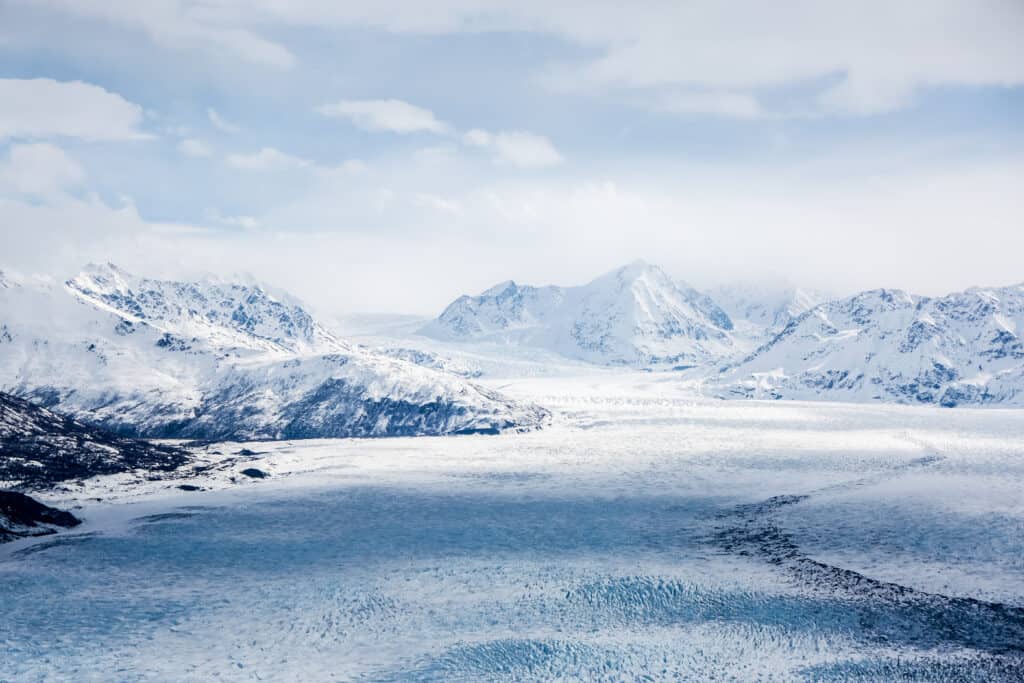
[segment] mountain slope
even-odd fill
[[[422,329],[420,333],[437,339],[453,341],[488,341],[539,347],[554,351],[571,358],[612,365],[683,364],[707,363],[735,352],[735,343],[729,332],[731,325],[727,315],[708,298],[695,290],[681,287],[656,266],[637,262],[608,273],[585,285],[573,287],[542,287],[522,286],[510,281],[499,284],[478,296],[463,296],[448,306],[440,316]]]
[[[862,401],[867,400],[930,403],[952,406],[962,404],[1024,404],[1024,346],[1019,335],[1024,329],[1024,285],[990,289],[973,289],[939,298],[917,297],[898,290],[874,290],[818,306],[792,321],[782,332],[742,362],[724,372],[721,378],[725,394],[760,397],[815,398]]]
[[[109,263],[101,265],[90,264],[78,276],[67,281],[66,286],[74,296],[102,310],[108,310],[132,322],[142,321],[174,333],[183,338],[199,338],[221,347],[239,346],[256,350],[280,351],[300,353],[346,351],[348,347],[320,326],[299,304],[283,294],[272,295],[259,285],[224,282],[206,282],[202,283],[163,281],[136,277]]]
[[[0,479],[5,485],[39,487],[62,481],[138,469],[170,471],[188,461],[188,453],[181,448],[152,444],[140,440],[125,438],[62,416],[6,393],[0,392]]]
[[[535,406],[521,405],[449,374],[374,353],[333,337],[297,304],[253,285],[156,281],[134,277],[110,265],[90,267],[64,285],[15,286],[0,290],[0,388],[96,425],[132,436],[234,439],[370,436],[488,432],[537,427],[547,414]]]

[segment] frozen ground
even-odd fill
[[[74,509],[87,522],[72,533],[0,546],[0,680],[353,680],[695,680],[1020,681],[1024,673],[1024,411],[714,401],[690,394],[672,375],[604,372],[491,382],[511,395],[531,398],[557,412],[552,427],[522,435],[212,445],[202,455],[202,473],[178,480],[137,481],[128,475],[106,476],[41,499]],[[263,480],[239,474],[251,466],[271,475]]]

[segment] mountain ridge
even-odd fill
[[[709,299],[692,288],[684,289],[658,267],[641,260],[606,273],[585,284],[570,287],[518,285],[512,280],[504,281],[475,296],[463,295],[450,304],[439,316],[421,329],[421,334],[445,341],[492,340],[536,346],[553,350],[571,358],[614,365],[671,364],[706,362],[735,345],[728,316]]]
[[[178,282],[138,278],[110,264],[89,267],[61,287],[20,285],[0,290],[0,389],[124,435],[168,438],[267,439],[495,432],[541,427],[548,413],[537,407],[518,403],[454,375],[376,353],[338,339],[294,302],[284,302],[253,285]]]

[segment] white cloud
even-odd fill
[[[945,85],[1000,86],[1024,84],[1024,61],[1020,57],[1020,38],[1024,23],[1020,0],[947,0],[922,7],[920,0],[865,0],[855,3],[805,2],[767,3],[757,0],[692,0],[649,0],[640,6],[608,0],[579,3],[552,3],[546,0],[444,0],[411,6],[406,0],[378,0],[372,4],[313,0],[298,2],[219,0],[214,11],[193,11],[191,15],[216,19],[217,25],[245,27],[258,15],[265,24],[278,22],[299,26],[368,28],[396,32],[434,34],[522,31],[551,34],[595,52],[598,57],[566,63],[546,74],[548,83],[560,89],[624,90],[681,87],[742,93],[759,99],[764,89],[805,84],[835,77],[849,84],[824,98],[819,113],[870,114],[906,106],[922,88]],[[194,0],[177,0],[178,9],[196,9]]]
[[[314,176],[294,202],[251,214],[258,226],[239,216],[239,230],[199,231],[149,224],[129,205],[116,210],[89,199],[40,204],[0,197],[2,260],[20,270],[49,270],[55,265],[73,269],[90,260],[114,260],[137,272],[172,275],[187,268],[222,269],[224,263],[246,263],[246,269],[326,309],[436,313],[460,293],[479,291],[506,277],[530,283],[575,284],[631,259],[643,257],[698,285],[782,273],[802,284],[846,292],[869,287],[898,286],[925,294],[1019,281],[1024,232],[1020,230],[1022,163],[981,163],[953,167],[928,157],[906,166],[874,149],[864,150],[863,173],[850,175],[848,157],[824,163],[716,168],[695,164],[671,174],[643,166],[578,177],[482,176],[473,162],[442,168],[399,158],[355,176]],[[872,268],[836,268],[836,263],[872,263]]]
[[[212,152],[208,146],[203,142],[199,140],[191,138],[181,140],[177,146],[178,151],[185,156],[196,158],[207,158],[212,156]]]
[[[66,137],[97,141],[139,140],[150,137],[138,129],[143,116],[142,108],[118,95],[100,87],[79,81],[61,82],[45,78],[32,79],[0,79],[0,138],[35,139]]]
[[[439,121],[431,111],[398,99],[379,99],[375,100],[344,100],[318,107],[316,111],[325,116],[349,119],[354,125],[369,131],[384,131],[404,134],[423,131],[438,134],[445,134],[450,130],[446,123]]]
[[[72,0],[48,0],[45,6],[141,31],[161,45],[226,53],[256,64],[288,69],[297,60],[287,48],[256,33],[262,27],[295,26],[328,30],[355,27],[401,33],[441,34],[521,31],[548,34],[583,47],[596,56],[552,66],[544,80],[555,88],[603,91],[648,90],[683,87],[744,94],[761,102],[764,90],[839,79],[843,83],[835,93],[823,93],[814,113],[873,114],[909,105],[921,89],[933,86],[1003,86],[1024,84],[1024,66],[1019,46],[1024,17],[1019,0],[945,0],[922,9],[920,0],[866,0],[856,3],[799,2],[767,3],[757,0],[645,1],[640,8],[613,0],[557,4],[544,0],[448,0],[416,4],[403,0],[378,0],[372,4],[321,0],[282,2],[275,0],[166,0],[155,2]],[[726,107],[725,115],[734,116],[735,107]]]
[[[208,210],[206,213],[206,218],[211,221],[227,226],[238,228],[245,230],[254,230],[260,226],[260,221],[253,216],[245,215],[234,215],[228,216],[222,215],[218,210]]]
[[[524,131],[504,131],[493,134],[479,129],[475,129],[466,133],[463,138],[466,143],[471,146],[488,148],[492,150],[496,161],[503,164],[508,164],[524,168],[552,166],[561,163],[565,160],[547,137]]]
[[[224,133],[233,134],[240,132],[240,128],[225,119],[213,108],[207,108],[207,115],[212,125]]]
[[[91,18],[144,33],[155,43],[170,48],[189,50],[199,49],[217,55],[225,55],[259,65],[279,69],[289,69],[297,63],[294,55],[282,45],[258,35],[247,27],[249,15],[244,4],[236,4],[233,16],[217,16],[217,3],[197,2],[193,0],[167,0],[144,2],[132,0],[107,0],[101,3],[90,0],[46,0],[46,5],[67,13]],[[233,3],[229,0],[224,3],[224,9],[229,9]],[[35,0],[20,0],[26,4],[36,4]]]
[[[0,192],[6,190],[14,194],[38,197],[54,197],[59,195],[65,190],[78,185],[84,180],[85,174],[80,165],[57,146],[47,143],[13,144],[8,151],[8,159],[0,164]]]
[[[415,198],[416,202],[421,205],[438,211],[454,213],[460,213],[462,209],[458,203],[450,199],[429,193],[416,193]]]
[[[763,116],[764,112],[756,97],[748,94],[725,92],[687,92],[672,94],[660,99],[655,107],[660,110],[673,113],[686,114],[708,114],[740,119],[753,119]]]
[[[479,129],[473,129],[463,134],[463,141],[470,146],[481,147],[487,147],[492,143],[493,137],[489,132]]]
[[[290,170],[308,168],[314,166],[311,161],[285,153],[271,147],[265,147],[252,154],[231,154],[226,159],[226,163],[233,168],[249,171],[267,171]]]

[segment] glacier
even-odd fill
[[[689,394],[672,375],[596,369],[573,376],[483,380],[519,401],[547,404],[555,417],[549,429],[487,437],[211,443],[196,449],[196,467],[178,481],[141,481],[122,472],[96,477],[68,490],[40,494],[43,502],[72,510],[84,523],[56,536],[22,539],[0,546],[0,680],[201,680],[478,681],[541,680],[1018,681],[1024,666],[1023,470],[1018,452],[1024,412],[915,406],[715,400]],[[267,475],[256,480],[240,473],[255,466]]]

